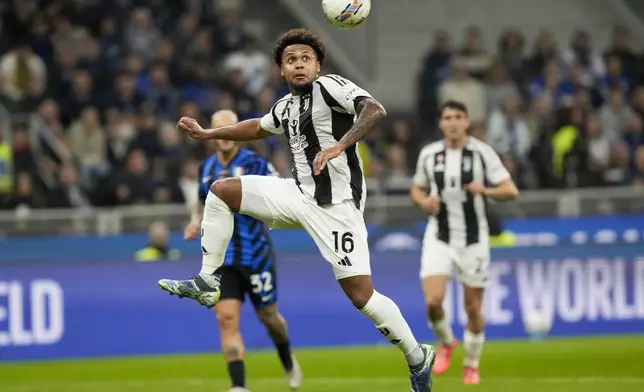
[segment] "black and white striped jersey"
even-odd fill
[[[427,190],[429,194],[439,196],[441,200],[441,208],[438,215],[430,217],[427,230],[435,234],[437,239],[457,247],[462,247],[481,242],[488,243],[489,231],[486,213],[486,198],[480,195],[475,196],[464,189],[471,182],[496,185],[510,177],[499,156],[489,145],[470,136],[464,147],[457,149],[446,149],[444,139],[425,146],[420,153],[413,181],[415,185]]]
[[[356,99],[360,97],[372,97],[369,93],[348,80],[336,75],[328,75],[317,78],[313,83],[310,90],[298,95],[289,94],[279,100],[261,120],[261,126],[264,130],[278,134],[284,134],[290,146],[293,158],[293,175],[302,192],[314,198],[320,206],[342,203],[346,200],[353,200],[357,208],[364,212],[366,194],[366,185],[361,162],[355,145],[349,148],[339,157],[330,161],[318,176],[313,176],[313,162],[318,152],[333,147],[347,132],[352,126],[357,113],[355,107]]]

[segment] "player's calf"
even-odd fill
[[[484,318],[482,312],[483,289],[479,288],[465,287],[465,309],[468,317],[468,321],[463,338],[463,345],[465,350],[464,367],[464,382],[469,384],[478,383],[479,377],[478,368],[485,340],[484,327]]]
[[[257,314],[259,319],[265,327],[275,346],[277,353],[286,375],[288,386],[292,389],[297,389],[302,385],[303,374],[301,369],[291,350],[290,343],[286,321],[278,311],[276,305],[270,305],[263,308],[257,309]]]
[[[239,328],[239,317],[241,309],[241,301],[226,299],[218,303],[215,309],[217,320],[220,330],[222,350],[225,359],[226,359],[228,371],[232,386],[232,388],[245,388],[246,384],[244,357],[245,350],[243,340]]]

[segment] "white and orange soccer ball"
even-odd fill
[[[371,0],[322,0],[322,7],[327,20],[334,26],[342,28],[353,28],[359,25],[365,21],[369,14],[371,9]]]

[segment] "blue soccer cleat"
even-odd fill
[[[164,279],[157,281],[160,287],[171,295],[176,295],[180,298],[186,297],[195,300],[205,307],[212,308],[217,303],[220,297],[221,293],[219,286],[219,276],[215,276],[217,284],[217,287],[210,287],[201,277],[197,276],[189,280],[176,280]]]
[[[436,351],[434,347],[429,345],[420,345],[425,355],[425,359],[420,369],[416,371],[410,371],[411,392],[432,392],[432,369],[436,355]]]

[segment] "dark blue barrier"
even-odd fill
[[[198,271],[200,263],[195,257],[181,261],[146,264],[124,262],[0,264],[0,360],[11,360],[186,352],[218,349],[218,335],[214,315],[190,300],[180,301],[161,292],[156,285],[156,280],[165,277],[186,277]],[[644,332],[644,249],[639,245],[589,246],[584,247],[562,246],[546,248],[519,248],[495,250],[485,305],[488,338],[515,338],[524,336],[522,315],[537,306],[554,315],[553,335],[570,335]],[[314,346],[386,343],[370,321],[351,306],[337,286],[330,267],[316,253],[282,255],[279,259],[280,307],[289,324],[295,346]],[[427,340],[434,338],[426,323],[418,276],[419,252],[414,252],[374,253],[372,264],[376,288],[396,301],[420,339]],[[242,331],[249,348],[269,347],[271,343],[246,306],[242,318]],[[446,305],[460,336],[464,320],[462,312],[456,310],[462,296],[460,290],[452,288]]]
[[[568,245],[585,246],[589,244],[644,244],[644,215],[621,216],[568,219],[546,219],[508,220],[505,224],[506,228],[517,235],[517,246],[557,246]],[[48,237],[0,239],[0,262],[32,261],[89,262],[97,262],[119,260],[131,260],[135,252],[146,244],[148,238],[143,234],[130,234],[116,237]],[[368,227],[373,251],[406,250],[418,250],[426,223],[420,220],[403,227]],[[317,252],[315,245],[306,232],[299,230],[274,230],[271,235],[278,253],[298,253]],[[184,242],[182,233],[174,233],[171,238],[172,247],[180,249],[184,255],[199,255],[200,249],[197,242]]]

